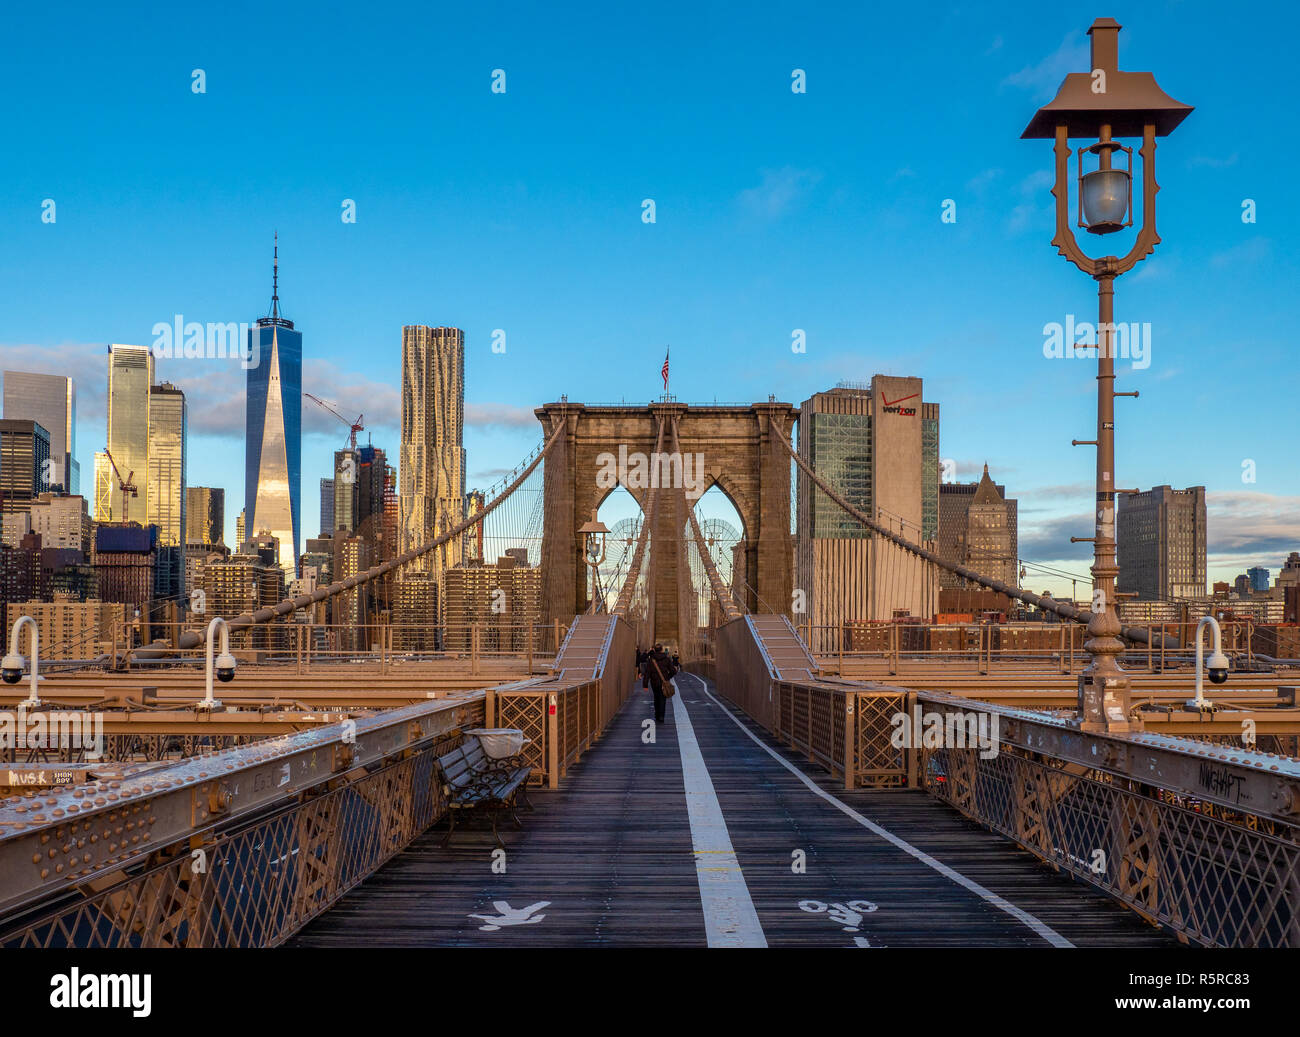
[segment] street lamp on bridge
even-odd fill
[[[598,519],[596,510],[593,509],[591,519],[578,530],[579,537],[583,544],[586,560],[592,571],[592,591],[590,611],[594,613],[598,611],[597,602],[599,587],[598,570],[606,555],[606,539],[609,529]]]
[[[1160,240],[1155,223],[1155,137],[1169,135],[1193,109],[1165,95],[1149,72],[1119,71],[1117,65],[1119,23],[1103,17],[1091,25],[1091,71],[1067,74],[1054,100],[1037,111],[1021,139],[1055,139],[1055,166],[1056,232],[1052,242],[1067,259],[1098,282],[1099,314],[1097,333],[1098,377],[1095,537],[1094,547],[1092,612],[1085,647],[1091,658],[1079,681],[1079,724],[1084,730],[1129,731],[1129,681],[1118,661],[1124,650],[1116,601],[1114,398],[1121,394],[1114,391],[1115,328],[1113,318],[1113,280],[1151,254]],[[1070,225],[1069,186],[1070,137],[1094,142],[1078,150],[1077,225],[1100,237],[1133,225],[1133,151],[1114,138],[1141,138],[1142,214],[1136,241],[1124,257],[1089,258],[1078,245]]]

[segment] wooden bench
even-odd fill
[[[530,812],[534,809],[527,798],[526,787],[531,768],[520,755],[497,759],[487,756],[478,737],[467,737],[464,744],[435,760],[448,808],[449,826],[442,844],[445,848],[449,843],[461,811],[483,810],[491,818],[493,835],[499,848],[505,848],[497,830],[498,815],[504,811],[508,812],[517,828],[522,827],[516,812],[517,801],[522,797],[523,804]]]

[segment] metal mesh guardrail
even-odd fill
[[[435,740],[347,785],[325,790],[234,831],[217,833],[196,849],[184,848],[171,858],[106,884],[88,898],[39,912],[0,936],[0,946],[58,948],[194,947],[273,947],[282,943],[390,859],[445,814],[446,807],[434,776],[433,759],[460,744],[460,733]]]

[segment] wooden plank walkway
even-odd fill
[[[451,848],[441,849],[441,824],[306,928],[293,942],[299,946],[705,946],[719,915],[758,916],[760,946],[939,947],[1160,946],[1177,942],[1115,903],[1064,876],[922,792],[843,791],[817,769],[774,744],[742,717],[737,723],[701,679],[688,675],[654,744],[642,743],[643,721],[652,716],[649,695],[638,690],[597,745],[573,768],[560,791],[530,793],[537,812],[521,814],[523,830],[503,829],[506,872],[494,874],[491,836],[481,822],[457,830]],[[696,781],[689,789],[697,808],[688,812],[677,710],[685,709],[724,824],[720,832],[707,826],[709,791]],[[729,839],[740,876],[718,851],[700,855],[710,893],[702,896],[691,819],[702,846]],[[807,781],[887,831],[896,842],[872,831],[809,788]],[[768,746],[800,773],[785,768],[763,746]],[[922,859],[926,853],[951,870],[947,873]]]

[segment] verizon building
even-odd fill
[[[801,405],[798,427],[798,449],[801,456],[852,505],[916,544],[934,549],[938,528],[939,470],[939,405],[922,401],[922,379],[878,375],[866,387],[841,386],[813,395]],[[833,650],[844,622],[890,619],[907,615],[932,620],[939,599],[937,577],[922,560],[873,534],[831,501],[800,469],[797,482],[796,588],[805,591],[806,614],[795,619],[811,625],[814,650]]]

